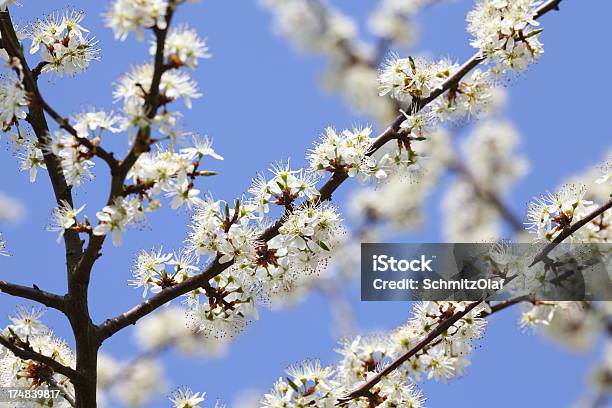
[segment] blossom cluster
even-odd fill
[[[91,156],[89,149],[84,146],[72,135],[61,130],[54,133],[48,145],[49,150],[59,158],[64,176],[68,185],[80,186],[84,179],[93,179],[94,177],[91,170],[94,166],[94,162],[90,160]]]
[[[321,173],[341,171],[345,173],[350,177],[357,177],[359,180],[364,181],[372,177],[379,179],[384,179],[387,175],[385,169],[388,156],[383,156],[380,160],[376,160],[368,155],[369,148],[374,139],[370,136],[373,130],[369,127],[360,129],[348,130],[338,133],[334,128],[327,128],[324,135],[321,136],[321,140],[308,155],[311,170]]]
[[[85,110],[76,114],[73,119],[74,128],[77,132],[78,137],[84,138],[88,138],[92,137],[101,138],[104,131],[108,131],[112,133],[119,133],[125,131],[126,121],[122,115],[114,112],[107,112],[103,110]]]
[[[165,29],[167,26],[167,17],[170,7],[175,7],[179,4],[184,3],[194,3],[201,0],[114,0],[105,14],[105,20],[106,26],[112,29],[116,39],[123,41],[126,40],[130,32],[134,32],[139,40],[144,39],[144,29]]]
[[[411,57],[403,58],[393,56],[386,61],[385,66],[381,69],[379,77],[380,89],[380,95],[383,96],[388,94],[393,98],[408,105],[412,103],[413,99],[427,99],[435,90],[440,89],[445,79],[449,77],[456,66],[448,61],[443,59],[438,62],[431,62],[424,58],[415,58]]]
[[[73,352],[64,340],[54,335],[52,331],[40,321],[44,311],[38,308],[28,308],[24,306],[18,306],[14,315],[9,316],[11,323],[4,328],[0,335],[9,341],[19,344],[23,347],[29,347],[34,351],[48,357],[65,366],[74,368],[76,363],[75,357]],[[74,388],[69,379],[58,373],[45,364],[34,360],[22,359],[0,345],[0,386],[13,389],[18,388],[42,390],[59,386],[71,394],[74,394]],[[34,402],[39,406],[67,408],[71,406],[66,400],[41,397]]]
[[[556,193],[552,193],[536,198],[528,204],[528,230],[535,234],[537,240],[546,241],[552,241],[561,233],[573,223],[583,218],[598,207],[594,202],[586,199],[587,186],[569,184],[564,186]],[[579,242],[608,242],[612,237],[610,229],[603,227],[610,224],[612,217],[609,212],[605,212],[600,219],[586,225],[573,234],[569,239]]]
[[[535,199],[529,204],[527,217],[529,222],[526,228],[535,235],[533,241],[545,243],[552,241],[564,230],[582,219],[610,198],[610,187],[605,185],[605,176],[609,171],[608,161],[602,166],[598,166],[588,170],[585,174],[572,178],[557,191]],[[583,350],[593,345],[601,329],[605,328],[612,311],[609,302],[538,302],[524,308],[519,324],[523,330],[538,330],[569,347]],[[610,211],[606,211],[571,234],[566,240],[570,242],[607,243],[612,240],[612,215]],[[596,248],[601,251],[600,255],[608,262],[610,255],[609,251],[604,246]]]
[[[322,267],[340,241],[342,234],[341,220],[335,208],[330,205],[315,202],[318,194],[314,186],[316,178],[302,169],[295,171],[280,163],[272,169],[273,178],[268,182],[260,175],[251,199],[236,200],[233,207],[228,203],[208,197],[196,202],[186,245],[179,253],[165,253],[160,249],[141,252],[135,263],[133,285],[144,289],[144,296],[150,291],[156,293],[193,277],[199,270],[200,258],[211,259],[224,266],[224,270],[200,288],[187,294],[185,300],[191,327],[197,331],[210,333],[212,337],[222,338],[236,334],[252,319],[258,318],[256,304],[285,297],[291,291],[301,289],[314,273]],[[289,209],[282,219],[276,234],[264,240],[260,236],[267,226],[262,217],[269,209],[269,203]]]
[[[248,261],[254,259],[255,251],[254,247],[255,231],[249,221],[255,217],[253,204],[246,204],[236,201],[234,209],[228,203],[213,200],[212,197],[208,197],[195,207],[186,247],[188,251],[199,256],[215,257],[220,254],[220,263]]]
[[[112,29],[115,35],[115,39],[126,40],[130,32],[135,32],[137,38],[142,40],[144,37],[144,29],[156,27],[163,30],[166,26],[166,15],[168,8],[168,0],[140,0],[136,1],[130,0],[116,0],[111,5],[109,9],[105,15],[106,25]]]
[[[340,397],[346,395],[414,346],[446,319],[464,310],[469,303],[463,302],[422,302],[415,305],[413,317],[408,322],[389,333],[370,337],[357,337],[352,340],[342,341],[338,351],[342,358],[336,366],[322,367],[318,361],[308,360],[287,370],[288,377],[279,379],[269,393],[265,394],[261,402],[264,407],[334,406]],[[367,406],[373,401],[388,407],[397,406],[418,408],[423,406],[424,398],[414,385],[422,376],[443,381],[462,374],[469,363],[468,355],[473,348],[473,342],[482,336],[487,322],[480,315],[488,309],[485,303],[472,310],[456,322],[442,335],[439,342],[431,343],[378,383],[369,396],[359,397],[349,402],[349,406],[359,407]]]
[[[470,45],[480,50],[485,57],[496,65],[496,72],[503,73],[513,70],[521,71],[536,60],[543,52],[543,47],[539,39],[539,34],[543,31],[538,28],[539,24],[535,19],[537,7],[542,1],[528,0],[519,0],[513,1],[501,0],[479,0],[474,9],[467,15],[468,31],[474,38]]]
[[[478,69],[475,69],[469,76],[461,81],[458,85],[436,99],[431,103],[431,110],[440,121],[454,120],[462,118],[469,118],[483,112],[490,111],[494,96],[495,88],[493,87],[489,72]]]
[[[287,163],[278,163],[269,170],[273,175],[269,181],[263,174],[259,174],[253,181],[252,186],[248,189],[252,196],[252,202],[256,204],[258,211],[262,214],[268,213],[270,209],[270,204],[288,207],[291,207],[297,199],[304,197],[311,199],[315,198],[319,194],[316,188],[316,183],[320,180],[315,173],[308,172],[303,169],[292,170],[288,161]]]
[[[232,261],[233,265],[211,281],[212,286],[191,293],[186,302],[192,306],[194,322],[201,321],[199,329],[203,330],[209,326],[215,331],[219,331],[218,325],[228,326],[221,333],[235,334],[246,322],[245,317],[256,318],[255,303],[271,298],[286,297],[290,291],[300,289],[324,263],[338,243],[342,232],[341,221],[335,209],[328,205],[305,205],[285,217],[277,235],[268,242],[260,241],[257,237],[259,219],[255,216],[255,205],[238,203],[234,209],[210,199],[196,207],[187,244],[187,250],[202,255],[216,256],[221,264]],[[199,304],[199,297],[202,293],[215,300]]]
[[[129,225],[136,224],[146,219],[146,213],[158,210],[162,204],[157,197],[163,193],[171,199],[170,204],[171,209],[177,209],[185,205],[190,208],[201,201],[198,189],[194,188],[195,177],[215,174],[211,172],[197,169],[205,155],[222,159],[212,148],[208,138],[193,137],[194,146],[181,149],[179,153],[161,149],[154,153],[142,153],[128,175],[136,184],[124,187],[123,195],[116,197],[113,202],[95,214],[99,222],[93,229],[86,218],[83,222],[78,222],[77,217],[84,207],[73,209],[69,203],[63,202],[53,211],[53,223],[48,229],[58,233],[58,241],[67,229],[73,229],[79,232],[89,232],[100,236],[111,233],[115,245],[121,245],[121,235]],[[71,184],[80,185],[82,175],[93,176],[89,170],[93,164],[88,158],[86,149],[76,141],[74,137],[66,133],[60,133],[50,147],[62,160],[61,164],[66,178]]]
[[[155,151],[141,154],[128,175],[134,182],[136,186],[144,187],[143,192],[147,194],[150,201],[149,207],[157,208],[159,204],[153,200],[153,196],[165,192],[167,197],[172,197],[171,208],[176,209],[186,205],[190,208],[199,201],[199,190],[195,189],[193,182],[196,177],[215,174],[212,172],[198,169],[205,157],[210,157],[220,160],[224,158],[213,150],[211,141],[208,137],[192,136],[192,146],[183,148],[176,152],[170,149],[159,149]]]
[[[289,215],[283,220],[283,224],[279,229],[279,234],[268,242],[266,252],[274,251],[273,261],[261,266],[268,274],[275,275],[274,268],[274,263],[285,264],[292,263],[292,268],[311,270],[317,270],[321,259],[328,256],[332,248],[336,247],[341,238],[341,220],[334,207],[330,205],[307,205]]]
[[[39,169],[46,169],[46,165],[44,158],[43,151],[39,142],[28,136],[24,137],[20,137],[22,133],[19,132],[15,140],[15,144],[17,148],[21,149],[21,151],[18,155],[20,162],[20,170],[29,172],[29,182],[35,182]]]
[[[164,56],[172,66],[176,67],[185,66],[189,68],[197,68],[199,59],[212,57],[211,56],[205,39],[200,38],[196,30],[183,24],[170,29],[167,36],[164,51]],[[156,42],[151,42],[150,54],[155,56],[156,50]]]
[[[147,93],[150,88],[154,71],[154,64],[144,64],[131,67],[130,71],[122,76],[115,84],[114,96],[115,100],[122,100],[124,103],[124,108],[131,119],[132,124],[138,125],[133,118],[136,118],[138,114],[141,115],[141,120],[146,120],[146,112],[139,111],[142,107],[142,101],[147,97]],[[189,75],[189,74],[179,70],[170,70],[163,73],[160,84],[160,96],[162,104],[167,104],[181,98],[183,99],[186,107],[192,108],[192,99],[200,98],[202,94],[198,91],[197,84]],[[163,115],[158,115],[159,117],[154,120],[154,124],[163,123],[168,120]]]
[[[61,13],[57,12],[49,15],[44,19],[37,20],[28,27],[25,36],[31,40],[30,55],[39,52],[42,59],[45,64],[42,68],[42,73],[53,72],[60,76],[78,74],[87,68],[92,61],[99,59],[100,50],[96,47],[97,43],[94,37],[88,37],[88,31],[80,24],[86,15],[81,11],[70,9]]]
[[[537,1],[528,0],[514,1],[480,0],[468,15],[468,30],[475,38],[472,45],[480,49],[487,62],[492,62],[494,66],[484,70],[476,69],[468,77],[445,89],[446,93],[432,102],[430,106],[426,106],[424,114],[409,111],[405,113],[407,120],[402,126],[412,131],[415,125],[411,122],[425,123],[430,125],[440,121],[469,117],[486,110],[491,101],[495,80],[499,75],[512,71],[522,71],[544,51],[538,37],[541,29],[532,29],[539,24],[535,21]],[[446,80],[453,76],[459,69],[458,65],[444,59],[433,62],[421,57],[400,58],[392,55],[378,74],[380,95],[389,95],[402,104],[413,107],[422,108],[419,103],[423,101],[429,102],[430,96],[435,92],[441,92]]]

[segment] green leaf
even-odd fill
[[[288,383],[291,387],[296,393],[300,394],[300,392],[299,388],[290,378],[286,377],[286,379]]]

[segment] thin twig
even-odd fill
[[[450,317],[442,321],[424,338],[412,348],[399,357],[379,372],[369,380],[346,395],[338,399],[337,405],[344,404],[354,399],[367,395],[370,389],[380,382],[386,376],[398,368],[418,352],[424,348],[430,343],[449,329],[455,323],[465,316],[483,301],[476,301],[471,303],[463,311],[455,313]]]
[[[450,318],[441,322],[428,336],[389,365],[383,370],[370,380],[343,397],[339,399],[337,405],[342,405],[356,398],[367,396],[368,391],[379,382],[382,378],[401,366],[406,361],[428,346],[433,346],[439,343],[441,340],[433,341],[451,327],[455,323],[476,307],[480,302],[473,302],[462,312],[456,314]],[[476,317],[483,318],[487,317],[520,303],[525,302],[537,303],[533,296],[520,296],[515,298],[500,302],[490,307],[490,312],[483,311]]]
[[[530,295],[523,295],[515,298],[504,301],[499,302],[494,305],[490,306],[490,312],[483,311],[478,317],[486,317],[518,304],[524,302],[529,302],[533,304],[537,303],[536,299]]]
[[[586,216],[573,224],[568,228],[565,229],[535,257],[533,261],[529,266],[531,267],[541,261],[545,261],[547,259],[547,255],[559,244],[585,225],[596,218],[601,215],[612,207],[612,199],[607,203],[596,209]]]
[[[51,378],[46,381],[51,385],[51,386],[59,389],[62,393],[63,397],[72,407],[76,407],[76,402],[74,396],[69,393],[67,388],[60,384],[52,378]]]
[[[38,63],[37,66],[32,69],[32,74],[35,81],[37,81],[42,72],[42,71],[49,63],[45,61],[42,61]]]
[[[47,292],[40,289],[35,285],[33,287],[29,287],[11,283],[4,281],[0,281],[0,292],[5,293],[12,296],[19,297],[35,301],[50,307],[61,311],[65,311],[64,298],[61,296]]]
[[[0,344],[11,351],[16,356],[24,360],[33,360],[44,364],[52,369],[56,372],[63,375],[73,381],[73,383],[78,383],[81,378],[80,374],[75,370],[62,364],[51,358],[35,351],[25,342],[17,338],[10,338],[8,339],[3,336],[0,336]]]

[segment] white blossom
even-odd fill
[[[189,147],[181,149],[181,153],[185,153],[190,160],[191,160],[197,157],[198,160],[205,156],[210,156],[218,160],[223,160],[223,157],[218,154],[213,150],[212,146],[212,142],[207,136],[201,137],[194,134],[193,139],[193,147]]]
[[[558,193],[553,194],[549,192],[547,195],[536,198],[529,203],[527,216],[528,220],[528,230],[537,235],[538,240],[552,241],[559,234],[572,223],[580,219],[585,216],[597,207],[592,201],[585,200],[586,186],[582,185],[564,185]],[[580,230],[577,234],[588,234],[588,227],[584,230]],[[573,237],[570,239],[576,239],[579,237]]]
[[[84,111],[74,116],[74,127],[76,130],[79,137],[88,138],[92,134],[99,137],[105,129],[112,133],[119,133],[125,131],[125,118],[113,112],[106,112],[101,110],[99,111]],[[99,130],[97,134],[94,131]]]
[[[164,51],[164,56],[169,59],[169,63],[177,67],[184,65],[189,68],[196,68],[200,59],[211,57],[206,40],[199,37],[195,29],[183,24],[176,27],[171,28],[167,36]],[[151,43],[150,52],[151,56],[156,54],[156,41]]]
[[[494,0],[478,0],[475,7],[467,16],[468,31],[474,38],[471,43],[473,47],[478,48],[486,58],[496,64],[497,70],[501,73],[511,70],[521,71],[536,60],[543,52],[543,47],[539,40],[539,35],[542,30],[537,28],[540,24],[535,20],[536,8],[542,2],[533,0],[502,1]]]
[[[38,143],[28,138],[24,140],[22,145],[23,151],[18,156],[20,160],[20,171],[29,171],[29,179],[32,184],[36,179],[37,173],[39,168],[46,169],[46,165],[44,160],[43,151],[39,147]]]
[[[249,191],[253,196],[253,200],[258,207],[258,211],[263,214],[268,212],[270,204],[275,204],[281,206],[291,206],[296,199],[304,196],[312,198],[318,195],[316,184],[318,177],[312,173],[304,171],[304,169],[292,170],[288,162],[275,164],[270,170],[273,176],[269,181],[262,174],[255,178]]]
[[[93,235],[102,236],[111,233],[114,246],[120,246],[122,241],[121,234],[129,224],[134,222],[136,214],[131,206],[129,201],[118,197],[113,204],[105,206],[102,210],[96,213],[99,222],[93,231]]]
[[[174,408],[201,408],[200,403],[204,401],[205,392],[200,395],[200,392],[193,393],[193,391],[186,387],[181,387],[173,392],[169,399],[172,403]]]
[[[92,61],[99,59],[99,50],[97,46],[97,40],[93,37],[87,37],[88,30],[80,25],[85,16],[83,12],[72,9],[68,9],[61,13],[56,12],[49,15],[44,19],[36,20],[29,28],[27,36],[32,42],[30,49],[30,54],[34,54],[40,51],[41,58],[46,63],[42,68],[42,72],[54,72],[60,76],[65,74],[70,75],[78,74],[87,68]]]
[[[53,210],[53,224],[47,228],[49,231],[58,232],[57,242],[59,242],[63,236],[66,230],[70,229],[78,223],[77,217],[80,212],[84,209],[85,205],[82,206],[77,209],[73,209],[69,203],[65,201],[61,201],[60,205]]]
[[[144,29],[156,27],[163,30],[166,26],[166,15],[168,7],[168,0],[114,0],[105,16],[105,20],[106,26],[110,27],[113,31],[116,39],[123,41],[127,38],[130,32],[134,32],[139,40],[144,39]]]
[[[27,114],[26,111],[29,103],[26,91],[20,83],[11,78],[6,78],[4,79],[0,79],[0,127],[5,131],[9,130],[16,121],[25,119]]]
[[[440,89],[444,80],[450,76],[452,70],[456,66],[445,60],[434,63],[430,62],[423,58],[400,58],[396,56],[391,56],[385,63],[379,74],[379,88],[381,96],[389,94],[393,98],[405,103],[410,104],[414,98],[424,99],[430,96],[433,91]]]
[[[360,129],[348,130],[338,133],[332,128],[327,128],[324,135],[321,136],[321,140],[308,155],[311,170],[319,172],[333,172],[338,171],[346,173],[349,177],[353,177],[357,176],[362,181],[374,177],[377,179],[382,179],[386,177],[385,164],[387,157],[385,156],[378,161],[367,155],[368,151],[373,139],[370,135],[372,131],[369,127]]]
[[[88,149],[84,146],[72,135],[62,130],[53,133],[53,136],[49,142],[49,150],[54,154],[59,157],[64,177],[68,185],[75,186],[80,186],[84,179],[93,179],[94,177],[91,170],[94,166],[94,162],[88,159],[92,156]]]
[[[154,70],[153,64],[145,64],[132,67],[130,71],[122,76],[118,81],[115,86],[114,96],[116,100],[122,99],[125,103],[134,102],[141,102],[145,97],[144,92],[148,92],[150,88]],[[187,108],[191,108],[193,99],[199,98],[203,95],[198,91],[197,84],[187,73],[176,70],[169,70],[162,74],[159,90],[161,95],[167,104],[182,97]]]
[[[42,323],[41,318],[44,314],[45,310],[43,308],[31,307],[29,308],[22,305],[18,305],[14,315],[8,317],[12,324],[8,325],[14,333],[21,337],[21,336],[28,337],[34,335],[38,335],[47,332],[48,330],[47,326]]]

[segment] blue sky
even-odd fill
[[[205,179],[202,190],[210,190],[216,198],[230,200],[246,190],[251,178],[274,161],[291,158],[296,164],[302,162],[305,152],[325,126],[343,128],[363,120],[345,107],[339,96],[327,94],[316,84],[325,61],[294,52],[284,39],[272,34],[270,16],[253,1],[239,0],[227,1],[211,0],[182,8],[175,20],[188,22],[208,38],[214,58],[203,62],[195,75],[204,94],[185,115],[186,126],[214,138],[215,149],[227,159],[207,166],[221,172],[220,176]],[[509,198],[511,206],[521,217],[530,198],[555,187],[570,175],[600,161],[611,146],[608,125],[612,79],[607,73],[612,62],[607,35],[602,35],[612,11],[612,2],[565,0],[561,11],[543,18],[545,55],[527,74],[509,83],[510,102],[505,115],[515,123],[523,137],[520,149],[531,161],[531,171]],[[574,354],[541,337],[521,334],[516,325],[516,311],[507,311],[491,319],[486,337],[475,351],[467,377],[444,384],[425,383],[423,387],[430,408],[454,405],[462,407],[568,406],[584,392],[584,375],[598,353]],[[316,293],[301,304],[281,312],[266,312],[235,340],[226,359],[211,361],[185,360],[171,352],[163,356],[173,386],[185,384],[229,403],[243,389],[267,390],[289,364],[308,357],[319,357],[325,362],[333,362],[335,341],[328,302]],[[0,189],[22,200],[28,216],[20,223],[0,226],[15,256],[0,260],[2,279],[28,284],[35,282],[42,288],[63,293],[65,286],[63,247],[45,230],[53,204],[49,182],[43,172],[35,184],[29,184],[25,173],[20,173],[7,145],[3,141]],[[105,2],[82,1],[69,3],[89,13],[84,25],[99,39],[103,59],[77,78],[42,79],[42,87],[49,103],[66,115],[90,105],[112,109],[112,82],[131,65],[148,61],[148,44],[135,42],[133,35],[124,43],[115,42],[109,29],[100,22]],[[165,212],[152,216],[143,231],[129,230],[121,248],[106,247],[94,270],[91,288],[91,308],[95,322],[119,314],[141,300],[140,292],[126,285],[135,251],[163,243],[166,248],[178,248],[185,235],[188,214]],[[471,55],[464,19],[472,1],[455,1],[429,8],[419,19],[421,41],[416,49],[462,61]],[[408,318],[409,303],[360,303],[357,282],[347,290],[361,334],[391,328]],[[106,198],[107,178],[99,171],[99,177],[85,188],[75,190],[76,203],[86,203],[91,217]],[[62,1],[24,0],[24,6],[13,11],[14,19],[23,23],[63,5]],[[129,329],[107,341],[103,350],[126,359],[135,352]],[[372,0],[337,0],[332,3],[361,19],[377,4]],[[62,336],[72,339],[62,316],[49,311],[47,320]],[[425,241],[441,240],[438,226],[429,223],[413,239]],[[115,134],[104,140],[119,153],[125,152],[125,141]],[[7,315],[18,301],[0,295],[0,314]],[[343,186],[336,198],[341,204],[353,186]],[[439,208],[434,195],[428,207],[431,219]],[[162,398],[150,407],[168,406]]]

